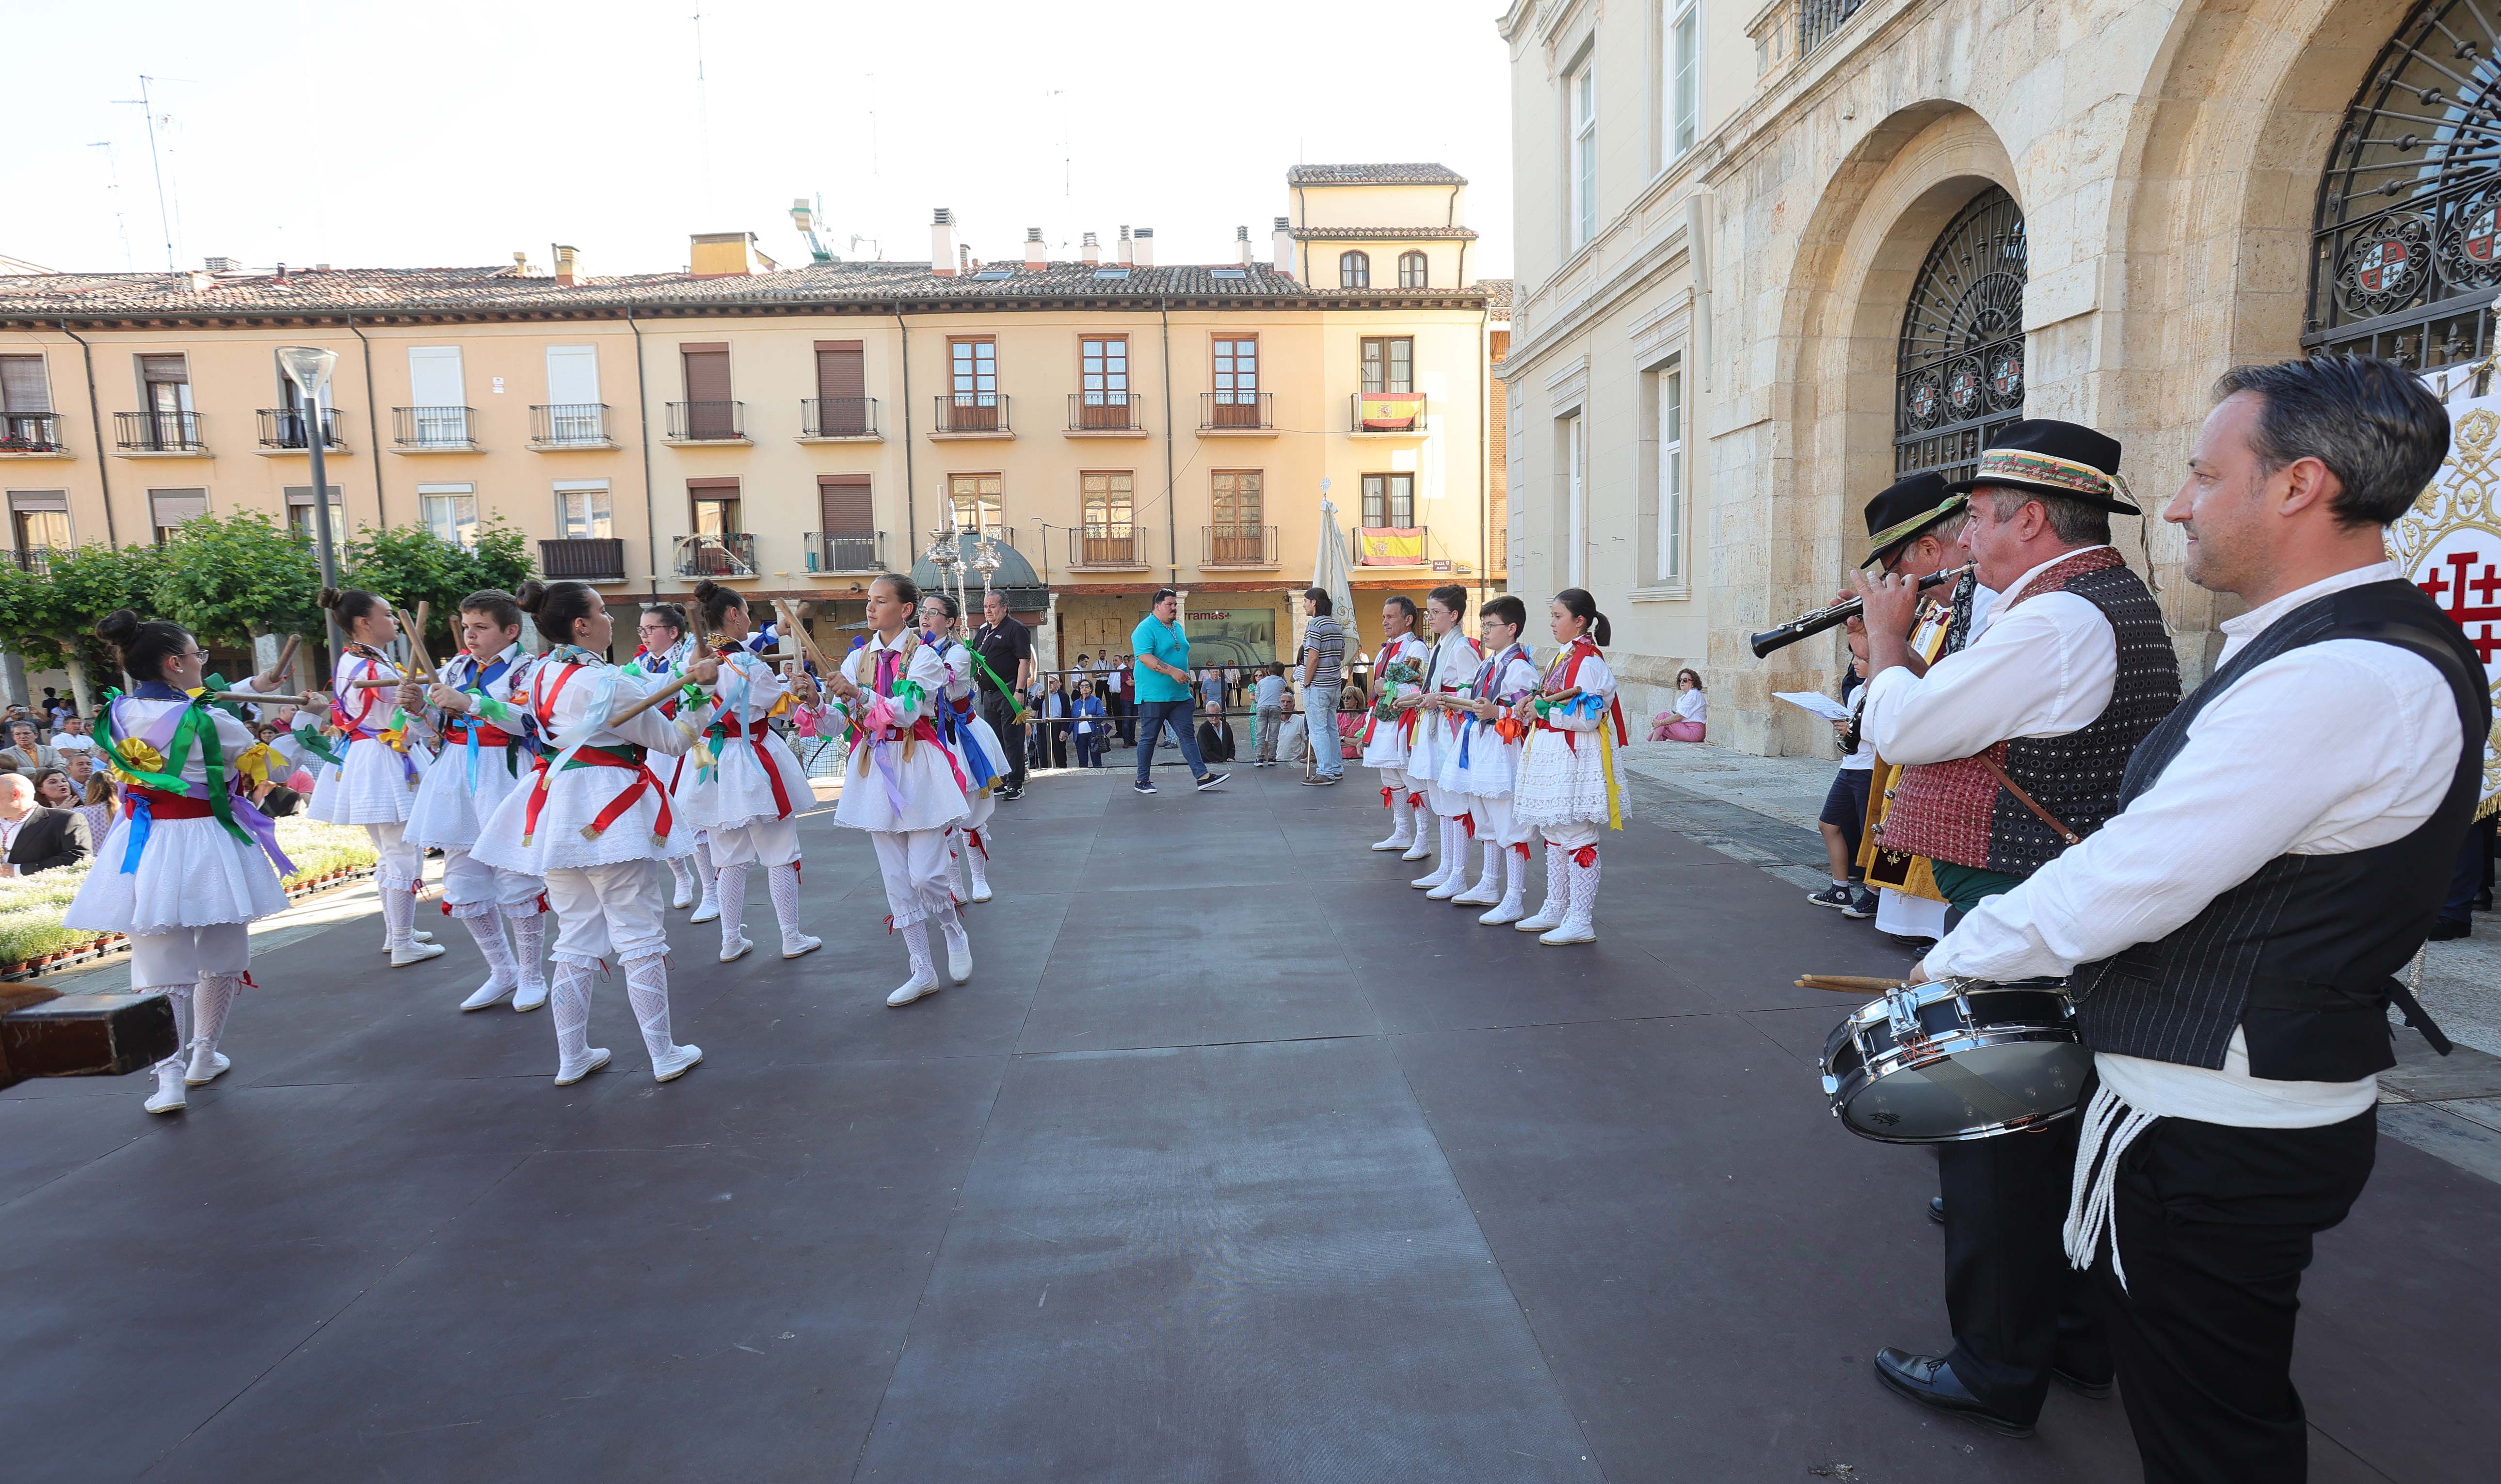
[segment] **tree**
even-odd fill
[[[108,613],[126,607],[149,616],[154,608],[153,584],[162,563],[161,548],[137,546],[118,548],[99,544],[78,547],[71,555],[53,557],[46,580],[53,589],[52,637],[72,680],[77,705],[83,712],[94,708],[88,680],[91,674],[115,675],[117,671],[109,649],[93,636],[93,626]]]
[[[377,593],[413,614],[420,601],[431,605],[425,640],[429,651],[440,658],[455,646],[457,603],[473,592],[490,588],[512,591],[532,573],[527,537],[517,528],[491,516],[478,528],[475,546],[466,547],[443,541],[428,526],[364,527],[349,551],[343,574],[346,583]]]
[[[153,581],[153,613],[189,629],[205,643],[250,648],[254,638],[263,634],[318,636],[324,632],[317,604],[317,567],[308,540],[261,512],[248,511],[222,518],[200,516],[183,525],[164,547]]]

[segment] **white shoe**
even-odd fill
[[[914,977],[890,993],[885,1002],[890,1008],[906,1006],[926,996],[936,993],[941,986],[934,973],[916,971]]]
[[[1404,851],[1414,843],[1411,829],[1395,829],[1388,838],[1371,844],[1369,848],[1374,851]]]
[[[1543,934],[1558,928],[1563,921],[1564,913],[1560,903],[1550,903],[1535,914],[1517,919],[1513,925],[1517,931]]]
[[[1592,921],[1584,918],[1568,917],[1561,924],[1539,938],[1541,944],[1556,946],[1592,942],[1596,940]]]
[[[431,933],[421,929],[412,929],[410,935],[413,941],[420,943],[430,942],[433,940]],[[381,947],[383,952],[387,953],[391,952],[391,946],[386,937]]]
[[[1401,855],[1401,859],[1411,861],[1423,860],[1431,857],[1432,851],[1419,835]]]
[[[1491,907],[1501,900],[1501,888],[1496,883],[1497,873],[1488,875],[1475,886],[1451,896],[1448,899],[1454,906],[1462,907],[1479,906]]]
[[[739,960],[751,950],[752,944],[742,933],[734,946],[725,945],[719,950],[718,961],[722,963],[730,963]]]
[[[720,915],[718,903],[716,899],[706,898],[697,907],[689,921],[694,924],[702,924],[717,920]]]
[[[608,1048],[588,1048],[584,1064],[578,1068],[569,1070],[560,1066],[554,1084],[560,1087],[574,1085],[591,1073],[606,1067],[611,1062],[611,1054]]]
[[[973,957],[968,934],[960,929],[952,934],[942,934],[946,943],[948,974],[953,983],[960,984],[967,982],[973,973]]]
[[[993,900],[994,894],[985,879],[976,878],[973,882],[969,902],[975,904],[985,904]]]
[[[186,1086],[183,1068],[180,1063],[170,1062],[157,1067],[157,1091],[144,1103],[146,1111],[159,1114],[183,1110],[186,1105]]]
[[[784,939],[781,955],[786,960],[798,957],[821,947],[821,940],[816,937],[802,934]]]
[[[458,1006],[461,1012],[486,1008],[498,1003],[517,990],[518,984],[501,985],[490,978],[488,982],[482,986]]]
[[[185,1072],[184,1081],[187,1086],[196,1087],[207,1085],[231,1069],[230,1059],[220,1053],[211,1052],[205,1063],[195,1048]]]
[[[1496,926],[1517,923],[1525,916],[1524,891],[1517,895],[1507,895],[1493,909],[1482,914],[1478,920],[1483,924]]]
[[[1426,875],[1409,882],[1412,887],[1428,890],[1441,886],[1449,874],[1449,867],[1445,864]]]
[[[539,983],[532,985],[525,984],[516,991],[512,1003],[512,1008],[516,1011],[524,1012],[540,1009],[547,1005],[549,998],[549,986],[543,978]]]
[[[695,896],[690,882],[679,881],[674,886],[671,905],[673,909],[684,909],[694,904]]]
[[[443,944],[422,941],[413,941],[408,944],[392,950],[390,954],[390,968],[405,967],[439,957],[447,951]]]
[[[652,1069],[655,1082],[664,1083],[677,1079],[701,1062],[704,1054],[698,1045],[672,1045],[669,1052],[654,1062]]]

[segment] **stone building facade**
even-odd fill
[[[2024,414],[2086,421],[2124,442],[2123,473],[2155,518],[2118,524],[2132,564],[2151,559],[2187,676],[2206,673],[2229,610],[2180,577],[2181,539],[2160,521],[2217,375],[2233,364],[2351,346],[2436,368],[2484,358],[2501,269],[2492,138],[2501,10],[2492,0],[2216,0],[2195,4],[1948,0],[1775,0],[1759,9],[1668,0],[1517,0],[1499,25],[1513,51],[1518,224],[1507,443],[1512,587],[1529,595],[1580,581],[1608,609],[1637,706],[1689,663],[1710,682],[1714,741],[1760,753],[1828,752],[1829,729],[1770,700],[1773,690],[1833,689],[1847,656],[1835,635],[1756,661],[1747,636],[1833,598],[1863,552],[1862,504],[1903,470],[1966,462],[1993,425]]]

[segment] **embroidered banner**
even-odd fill
[[[2470,396],[2471,379],[2462,378],[2449,404],[2452,434],[2450,457],[2412,510],[2387,530],[2390,557],[2459,625],[2483,663],[2497,711],[2501,711],[2501,394]],[[2501,810],[2501,721],[2497,721],[2485,746],[2484,787],[2479,816]]]

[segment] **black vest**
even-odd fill
[[[2332,593],[2296,608],[2238,652],[2144,742],[2126,770],[2121,807],[2150,789],[2184,746],[2202,709],[2256,666],[2296,648],[2332,640],[2355,639],[2396,644],[2432,662],[2454,693],[2464,742],[2450,788],[2427,820],[2394,842],[2342,854],[2280,856],[2218,896],[2180,930],[2076,972],[2078,1028],[2093,1050],[2219,1070],[2235,1027],[2244,1030],[2252,1076],[2274,1080],[2353,1081],[2395,1065],[2385,1011],[2393,998],[2441,1051],[2448,1047],[2395,978],[2424,942],[2446,894],[2461,841],[2477,808],[2490,710],[2482,664],[2455,625],[2412,582],[2388,579]],[[2286,736],[2281,758],[2249,758],[2251,768],[2297,767],[2303,739]]]

